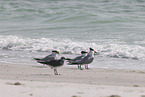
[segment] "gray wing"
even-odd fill
[[[54,60],[41,61],[38,61],[36,62],[44,64],[55,67],[62,66],[64,64],[64,60],[58,60],[54,59]]]
[[[79,61],[83,59],[85,57],[83,56],[79,56],[69,61],[69,63],[74,63]]]
[[[79,56],[73,59],[71,60],[73,61],[80,60],[84,57],[83,56]]]
[[[41,61],[54,60],[56,58],[50,55],[47,56],[41,59]]]
[[[91,56],[88,55],[81,60],[76,62],[78,64],[89,64],[95,59]]]

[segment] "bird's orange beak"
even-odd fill
[[[58,52],[57,50],[56,54],[60,54],[59,50]]]
[[[94,53],[97,53],[95,50]]]

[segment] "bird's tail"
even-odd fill
[[[36,62],[40,63],[45,64],[45,61],[41,61],[39,60]]]
[[[32,58],[36,60],[42,60],[39,58]]]
[[[79,63],[75,62],[70,62],[66,65],[77,65]]]
[[[68,60],[73,60],[69,58],[64,59],[70,61]]]

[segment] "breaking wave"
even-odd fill
[[[88,51],[88,48],[91,47],[95,49],[98,52],[99,56],[104,57],[122,58],[130,59],[141,60],[145,60],[145,47],[137,45],[130,45],[112,44],[113,43],[109,44],[110,43],[104,44],[91,43],[85,42],[80,42],[68,39],[55,39],[43,38],[35,39],[24,37],[12,36],[14,35],[4,36],[0,35],[0,49],[5,50],[23,51],[32,52],[50,52],[53,50],[51,49],[56,49],[60,51],[61,53],[66,54],[80,54],[81,49],[82,50],[84,50]]]

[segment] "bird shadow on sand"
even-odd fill
[[[77,68],[68,68],[66,69],[76,70],[80,70]]]
[[[93,70],[90,68],[87,69],[83,68],[79,69],[77,68],[69,68],[67,69],[76,70]]]
[[[31,67],[42,68],[47,68],[49,67],[41,66],[33,66]]]
[[[33,76],[52,76],[54,74],[30,74]]]
[[[53,74],[46,74],[42,73],[44,74],[30,74],[33,76],[58,76],[56,75],[52,73]],[[58,74],[58,75],[59,76],[63,74]]]

